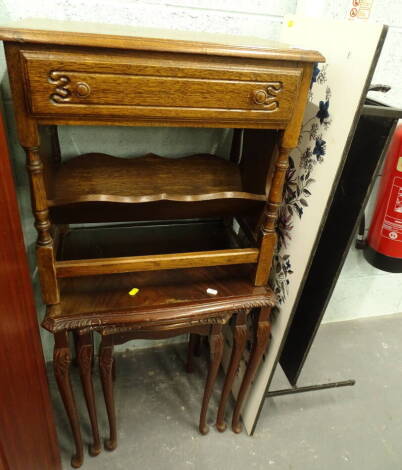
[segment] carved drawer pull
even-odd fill
[[[66,73],[61,71],[53,70],[49,72],[49,82],[56,86],[50,96],[51,101],[60,104],[70,102],[75,95],[78,98],[85,98],[89,96],[91,92],[91,88],[88,84],[84,82],[80,82],[74,83]]]
[[[278,94],[282,91],[283,87],[282,82],[271,82],[267,83],[266,87],[258,90],[254,90],[251,97],[254,104],[262,106],[267,110],[273,111],[279,108],[279,102],[277,98]]]
[[[83,82],[78,82],[75,87],[75,95],[76,93],[77,97],[84,98],[88,97],[90,95],[91,91],[90,87],[87,83]]]
[[[268,95],[266,91],[264,90],[257,90],[253,92],[253,99],[255,103],[255,104],[260,105],[264,104],[268,97]]]

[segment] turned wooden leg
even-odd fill
[[[271,307],[263,307],[258,313],[256,321],[255,336],[249,361],[237,398],[232,421],[232,430],[236,433],[240,433],[242,428],[240,422],[240,413],[246,396],[251,383],[254,378],[261,361],[262,357],[268,346],[270,334],[270,327],[269,318]]]
[[[235,324],[233,327],[233,345],[230,363],[226,376],[218,411],[216,425],[217,430],[223,433],[226,429],[226,424],[224,419],[225,409],[241,359],[245,348],[247,338],[246,311],[241,311],[236,315]]]
[[[199,335],[194,334],[190,333],[189,337],[189,341],[187,355],[186,371],[189,373],[193,373],[193,361],[197,340],[199,339]]]
[[[117,439],[116,420],[113,391],[113,339],[107,336],[103,336],[101,341],[99,360],[101,380],[107,413],[108,417],[110,434],[109,439],[105,440],[105,449],[111,451],[117,447]]]
[[[85,333],[83,334],[78,334],[76,346],[77,356],[81,380],[89,416],[91,424],[93,440],[93,444],[89,446],[89,452],[91,456],[97,456],[101,451],[101,447],[98,426],[94,391],[92,377],[93,344],[91,333]]]
[[[199,424],[199,430],[201,434],[208,434],[209,428],[206,422],[206,417],[209,403],[218,372],[222,357],[223,349],[223,342],[222,325],[213,325],[210,337],[210,364],[203,398]]]
[[[75,443],[75,453],[71,459],[71,465],[75,468],[79,468],[83,462],[83,446],[79,423],[78,413],[71,384],[70,375],[71,355],[68,343],[67,331],[62,331],[55,334],[54,361],[54,371],[60,394],[64,404],[71,428]]]

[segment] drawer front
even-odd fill
[[[72,116],[86,120],[92,117],[103,119],[137,119],[142,120],[163,119],[204,120],[213,119],[228,122],[241,120],[257,122],[273,121],[285,124],[291,117],[302,73],[300,68],[266,64],[243,64],[239,61],[232,63],[233,59],[223,60],[190,57],[185,59],[161,54],[130,53],[111,56],[65,52],[23,51],[22,58],[24,67],[26,92],[29,111],[33,116]]]

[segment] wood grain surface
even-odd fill
[[[60,281],[61,291],[61,304],[57,306],[49,306],[43,326],[51,331],[74,328],[94,328],[106,325],[122,325],[135,324],[139,326],[155,325],[170,322],[175,318],[178,322],[191,319],[197,322],[201,319],[209,317],[211,313],[243,309],[266,305],[275,305],[275,296],[268,287],[254,287],[250,281],[252,265],[232,265],[206,268],[198,268],[155,271],[64,279]],[[215,289],[219,292],[215,296],[207,293],[208,288]],[[134,297],[128,293],[134,288],[140,289]]]
[[[20,51],[24,71],[26,92],[30,113],[36,116],[66,115],[87,117],[144,118],[148,119],[173,118],[179,111],[183,118],[196,119],[210,118],[232,120],[237,120],[241,114],[242,119],[264,123],[271,120],[284,123],[290,119],[303,69],[298,63],[271,61],[261,61],[233,58],[228,59],[176,55],[168,53],[134,53],[128,50],[124,53],[106,51],[102,54],[80,49],[69,52],[63,49],[38,47]]]
[[[178,158],[164,158],[151,154],[135,158],[117,158],[107,154],[84,154],[66,162],[58,169],[48,191],[48,206],[64,205],[80,202],[89,202],[104,201],[122,203],[140,203],[164,200],[190,202],[217,199],[246,199],[260,201],[266,201],[265,193],[255,194],[247,192],[243,185],[240,171],[237,165],[216,156],[207,154]],[[252,190],[253,186],[249,182],[248,189]]]
[[[235,249],[166,254],[158,254],[139,256],[116,258],[84,259],[67,261],[56,261],[55,265],[57,278],[62,278],[123,273],[142,271],[152,271],[164,269],[170,269],[226,265],[256,263],[259,257],[259,250],[256,248],[244,248],[242,249]]]

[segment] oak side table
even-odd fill
[[[266,287],[276,242],[276,222],[290,150],[297,145],[314,63],[325,60],[318,52],[301,50],[263,40],[202,33],[186,33],[114,26],[51,21],[47,26],[38,19],[0,27],[0,37],[4,43],[20,144],[25,149],[31,190],[32,209],[38,234],[36,252],[43,300],[47,307],[45,326],[52,330],[57,322],[55,366],[63,399],[71,419],[71,389],[68,378],[69,358],[66,337],[68,331],[120,326],[118,315],[111,318],[101,304],[93,314],[70,319],[64,310],[71,298],[63,299],[63,288],[74,285],[79,300],[80,284],[94,278],[182,269],[248,266],[250,287]],[[234,128],[230,160],[209,154],[198,154],[176,159],[168,159],[150,153],[139,158],[121,159],[100,153],[93,142],[94,152],[63,161],[56,127],[64,125],[155,126]],[[164,246],[161,227],[156,231],[151,249],[139,243],[126,243],[102,257],[88,249],[67,257],[59,255],[63,239],[71,235],[70,224],[153,221],[163,220],[168,228],[176,220],[193,220],[189,236]],[[258,368],[269,333],[267,315],[260,313],[255,335],[256,343],[252,367],[246,375],[249,382]],[[210,222],[214,217],[223,222],[216,235],[206,238],[197,220]],[[239,431],[240,405],[247,391],[245,386],[241,391],[234,417],[234,430]],[[72,425],[77,442],[77,429]]]

